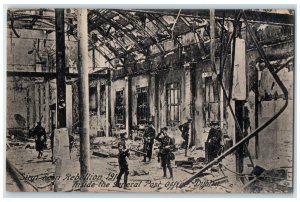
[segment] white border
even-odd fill
[[[0,163],[1,161],[0,171],[2,178],[0,176],[0,189],[2,193],[4,189],[4,183],[5,147],[3,140],[5,136],[6,114],[6,98],[5,91],[6,87],[5,70],[5,52],[6,48],[5,39],[5,35],[6,31],[4,30],[6,22],[5,19],[5,7],[34,7],[38,8],[42,6],[45,7],[87,7],[130,8],[134,7],[143,8],[209,8],[213,7],[218,8],[256,8],[267,7],[280,8],[293,7],[298,9],[297,0],[287,0],[275,2],[275,0],[250,0],[244,1],[230,0],[226,1],[226,5],[223,0],[208,0],[210,1],[190,0],[179,1],[171,0],[154,0],[148,1],[128,0],[124,1],[118,0],[89,0],[87,4],[82,4],[88,1],[76,0],[50,0],[44,1],[40,0],[36,1],[32,0],[21,1],[15,0],[2,0],[2,8],[0,12],[0,26],[2,30],[0,37],[0,44],[2,44],[2,51],[0,55],[1,64],[2,64],[0,80],[0,93],[1,99],[0,112],[0,128],[2,136],[1,140],[0,148],[2,155],[0,153]],[[62,200],[82,201],[81,197],[92,197],[87,200],[100,201],[106,200],[112,201],[108,198],[114,198],[113,201],[117,199],[115,197],[122,201],[135,201],[142,202],[157,200],[161,197],[159,200],[176,202],[174,201],[185,200],[181,197],[186,197],[188,201],[201,200],[210,201],[221,200],[225,202],[228,201],[239,201],[268,200],[274,202],[279,200],[290,201],[297,201],[300,194],[299,189],[299,177],[297,177],[295,184],[294,198],[282,198],[282,195],[271,195],[272,199],[266,195],[263,196],[259,195],[245,195],[241,194],[235,195],[202,194],[162,194],[158,195],[148,194],[121,194],[93,194],[88,193],[65,195],[56,194],[56,195],[46,193],[41,195],[39,194],[25,194],[20,197],[27,197],[20,200],[25,201],[53,201],[58,199],[51,199],[50,197],[60,196]],[[296,137],[298,133],[299,118],[297,118],[298,110],[297,104],[299,92],[299,85],[297,81],[299,77],[299,72],[297,69],[297,59],[298,53],[297,48],[299,44],[298,38],[299,34],[297,23],[299,20],[299,16],[297,12],[296,17],[296,42],[295,85],[295,133],[294,131]],[[299,157],[296,145],[295,151],[297,151],[294,165],[298,167]],[[145,198],[141,199],[137,198],[127,198],[130,197],[154,197],[158,199]],[[14,201],[19,199],[13,198],[4,198],[8,201]],[[299,138],[296,138],[295,144],[299,145]],[[27,198],[30,197],[38,197],[36,196],[43,197],[43,199],[33,198]],[[64,197],[74,197],[77,199],[67,199]],[[106,198],[97,199],[93,197],[104,197]],[[203,199],[195,199],[194,197],[199,198]]]

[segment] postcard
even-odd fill
[[[295,45],[295,9],[214,9],[159,9],[49,8],[8,8],[6,27],[6,93],[6,192],[117,192],[150,193],[215,193],[232,194],[236,193],[291,194],[294,189],[294,71]]]

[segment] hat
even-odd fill
[[[211,121],[211,125],[219,125],[219,121]]]
[[[161,132],[162,130],[167,131],[169,129],[167,127],[163,127],[162,129],[161,127]]]
[[[149,125],[153,124],[153,122],[154,121],[150,120],[146,123]]]

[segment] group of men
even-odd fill
[[[153,148],[154,140],[158,140],[159,144],[158,161],[160,162],[163,169],[163,177],[167,177],[167,167],[170,174],[169,178],[173,178],[173,171],[171,165],[171,160],[173,160],[176,158],[172,152],[175,147],[175,140],[167,134],[167,127],[162,127],[161,132],[156,135],[156,132],[151,122],[149,122],[146,127],[144,131],[143,142],[144,140],[143,151],[144,156],[143,162],[149,161],[151,161]],[[129,150],[126,146],[125,139],[125,133],[120,133],[120,140],[118,144],[119,153],[118,158],[119,165],[120,171],[117,177],[117,180],[115,184],[118,187],[120,187],[120,180],[124,174],[124,188],[127,189],[127,183],[129,171],[127,159],[130,155]]]
[[[169,177],[173,179],[173,172],[171,164],[171,161],[175,159],[175,156],[173,152],[175,148],[175,139],[167,134],[168,128],[166,127],[161,128],[161,131],[157,135],[152,122],[148,122],[144,131],[143,140],[144,141],[143,152],[144,155],[143,162],[146,162],[146,160],[151,161],[154,141],[155,140],[159,143],[158,152],[157,156],[163,170],[163,177],[167,177],[167,168],[169,171]],[[116,186],[120,188],[120,180],[124,174],[124,188],[127,189],[127,183],[129,171],[127,159],[130,155],[129,150],[126,146],[125,137],[126,133],[120,133],[120,140],[118,144],[119,153],[118,158],[120,171],[117,177]],[[209,162],[216,158],[220,152],[221,146],[220,141],[221,143],[222,133],[218,122],[212,122],[211,125],[212,127],[209,132],[206,142],[207,150],[210,154],[207,160]],[[41,122],[38,122],[34,130],[34,133],[36,145],[36,149],[38,152],[38,158],[42,157],[45,144],[47,139],[45,129],[41,126]],[[180,130],[182,134],[181,136],[184,140],[182,146],[185,150],[185,155],[187,155],[188,143],[190,135],[190,127],[193,120],[189,118],[187,122],[179,126],[179,130]],[[54,133],[51,133],[50,140],[51,138],[51,149],[53,149],[54,137]]]
[[[143,162],[146,162],[147,157],[151,162],[154,140],[158,141],[159,145],[158,149],[159,149],[157,157],[158,157],[158,162],[160,162],[163,169],[163,177],[167,177],[167,173],[166,172],[168,167],[168,169],[170,174],[170,178],[173,178],[173,173],[171,165],[171,160],[174,160],[175,156],[172,152],[174,150],[175,146],[175,140],[174,138],[169,136],[167,132],[168,128],[167,127],[163,127],[160,132],[156,136],[156,132],[151,122],[150,121],[146,127],[144,134],[144,151],[145,153]]]

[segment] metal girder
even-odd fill
[[[55,72],[31,72],[25,71],[27,72],[21,71],[7,71],[7,77],[36,77],[53,79],[57,77],[57,73]],[[103,78],[107,79],[108,78],[107,74],[90,73],[89,76],[91,78]],[[78,78],[78,73],[65,73],[66,77],[74,78]]]
[[[146,52],[143,47],[140,46],[135,36],[128,31],[126,27],[124,27],[116,22],[112,19],[110,19],[106,18],[103,14],[96,10],[92,10],[94,11],[94,14],[98,15],[102,18],[99,20],[101,20],[109,24],[117,30],[121,31],[135,43],[139,48],[142,53],[146,54]]]
[[[99,40],[103,46],[107,47],[108,51],[110,51],[113,55],[114,53],[115,59],[116,57],[120,58],[121,55],[118,53],[118,49],[117,49],[113,47],[109,44],[109,46],[100,38],[97,37],[97,40]],[[92,47],[96,50],[113,66],[113,64],[111,62],[112,58],[109,58],[108,55],[99,49],[94,45],[93,44],[91,41],[92,40],[88,40],[91,42]],[[100,28],[100,26],[96,26],[98,27],[93,28],[95,27],[89,27],[89,30],[87,31],[91,32],[91,31],[96,29],[100,35],[104,36],[104,30],[99,30]],[[88,18],[89,24],[92,23],[92,19]],[[123,46],[122,49],[124,49]]]
[[[111,65],[115,68],[116,67],[112,64],[111,60],[114,58],[109,58],[107,54],[102,51],[102,50],[97,47],[94,46],[93,48],[101,54],[110,64]]]
[[[124,51],[126,54],[127,52],[127,51],[120,41],[110,33],[108,34],[106,34],[104,30],[100,27],[97,27],[92,30],[97,30],[101,36],[109,38],[109,39],[114,41],[119,45],[123,52]]]
[[[290,25],[294,26],[295,20],[295,15],[289,14],[274,13],[259,11],[248,10],[244,10],[248,17],[248,22],[256,22],[268,24],[273,24]],[[209,9],[184,9],[182,10],[181,11],[181,16],[188,17],[198,18],[209,19]],[[173,16],[177,16],[178,12],[178,10],[172,9],[149,9],[145,10],[139,9],[131,9],[133,10],[128,10],[126,11],[136,12],[147,13],[165,15]],[[235,11],[239,9],[234,10],[232,9],[227,9],[225,13],[225,19],[233,21],[234,20],[235,12]],[[215,10],[216,14],[216,19],[222,19],[224,9],[217,9]]]
[[[158,43],[157,39],[154,37],[155,33],[151,33],[154,35],[152,35],[144,28],[138,24],[138,23],[134,17],[132,17],[132,15],[128,13],[124,13],[124,11],[120,10],[116,10],[117,13],[122,15],[125,18],[134,26],[138,27],[138,29],[142,30],[153,42],[154,44],[152,45],[156,45],[161,52],[163,53],[164,51],[163,47],[159,44]]]
[[[116,57],[121,58],[119,59],[123,58],[120,56],[123,56],[119,54],[117,49],[116,49],[109,44],[109,43],[107,44],[101,39],[97,37],[97,38],[100,42],[101,44],[99,45],[104,46],[109,50],[107,51],[109,51]],[[89,41],[90,45],[94,48],[97,47],[90,39]],[[122,61],[123,63],[123,60]]]
[[[161,19],[153,14],[148,13],[147,16],[151,18],[152,20],[154,17],[154,20],[159,22],[157,26],[159,25],[159,24],[163,26],[165,32],[166,30],[169,36],[168,39],[172,38],[172,34],[171,30],[167,27],[167,23],[163,18]],[[180,41],[176,38],[173,39],[180,45],[182,45]]]

